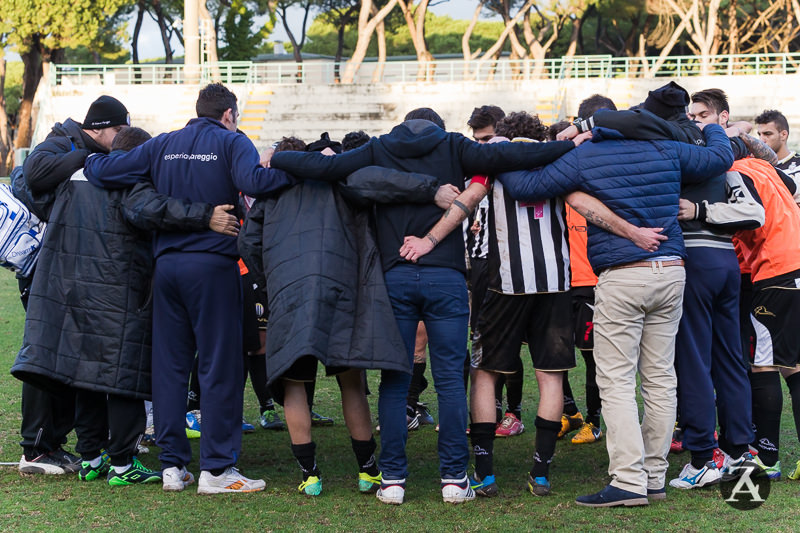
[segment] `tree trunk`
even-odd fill
[[[170,65],[173,61],[173,50],[171,49],[169,32],[167,28],[167,22],[161,5],[160,0],[154,0],[153,5],[156,15],[156,20],[160,33],[165,52],[165,63]]]
[[[17,132],[14,147],[19,148],[29,147],[32,139],[32,114],[33,102],[37,88],[42,77],[42,55],[40,47],[40,37],[37,33],[33,38],[33,42],[29,50],[21,54],[23,65],[23,74],[22,95],[17,120]]]
[[[420,81],[427,79],[427,63],[432,60],[432,56],[427,49],[424,33],[424,22],[429,0],[421,0],[414,13],[408,8],[414,5],[410,2],[408,3],[404,0],[396,0],[401,9],[409,31],[410,36],[416,52],[418,64],[417,80]]]
[[[462,51],[465,63],[474,59],[480,52],[480,50],[474,54],[471,52],[471,48],[469,44],[469,40],[474,29],[478,21],[478,19],[483,8],[486,0],[480,0],[473,14],[473,16],[462,37]],[[465,74],[469,71],[468,66],[465,70]]]
[[[491,57],[498,55],[505,41],[513,31],[514,27],[519,20],[530,8],[533,4],[535,0],[528,0],[515,16],[507,22],[503,31],[496,41],[483,55],[476,64],[472,79],[478,79],[481,66]],[[490,70],[489,76],[493,75]]]
[[[689,25],[693,16],[696,15],[698,7],[696,1],[689,10],[681,14],[682,19],[680,24],[674,30],[668,42],[662,49],[657,60],[654,64],[652,68],[646,64],[645,55],[644,36],[640,37],[640,53],[642,60],[644,78],[650,78],[654,77],[666,59],[677,42],[680,36]],[[680,76],[680,73],[675,74]]]
[[[347,25],[341,22],[337,30],[337,47],[335,56],[334,67],[334,80],[336,83],[340,82],[340,63],[342,58],[344,45],[344,41],[345,27]]]
[[[342,78],[342,83],[352,83],[358,70],[366,55],[370,40],[379,22],[383,20],[394,7],[398,0],[391,0],[375,15],[370,19],[371,10],[373,5],[371,0],[362,0],[359,16],[358,29],[358,37],[355,49],[351,57],[346,66],[345,72]]]
[[[201,39],[205,39],[207,44],[208,61],[212,66],[212,70],[211,74],[214,81],[221,81],[221,77],[218,63],[219,63],[217,44],[217,34],[214,20],[211,15],[207,7],[205,0],[198,1],[199,14],[201,23],[201,29],[204,29],[208,34],[201,37]]]
[[[376,26],[376,34],[378,46],[378,60],[375,71],[373,73],[372,82],[377,83],[381,81],[385,67],[387,54],[385,32],[385,25],[382,18]],[[377,12],[377,8],[373,4],[372,13],[374,17]]]
[[[135,23],[132,39],[132,64],[140,64],[138,46],[139,38],[144,16],[146,9],[144,0],[139,0],[137,4],[137,17]]]
[[[8,176],[11,170],[12,158],[8,156],[11,152],[11,141],[8,121],[8,117],[6,111],[6,102],[4,94],[4,87],[6,72],[6,61],[4,57],[4,50],[0,46],[0,176]]]

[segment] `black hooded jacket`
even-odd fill
[[[53,191],[61,183],[67,180],[74,172],[83,167],[86,159],[91,153],[108,153],[108,150],[98,144],[82,130],[81,125],[70,118],[61,123],[56,123],[52,128],[45,141],[36,146],[23,163],[24,174],[31,191],[35,195]]]
[[[278,378],[301,356],[312,355],[328,366],[394,370],[410,372],[408,357],[394,317],[384,281],[370,217],[370,205],[374,202],[409,202],[421,207],[431,204],[441,215],[442,210],[432,203],[439,186],[435,177],[399,172],[379,167],[369,167],[357,171],[344,182],[335,185],[315,180],[306,181],[271,198],[258,200],[249,212],[239,236],[239,250],[246,265],[268,297],[269,331],[266,337],[267,373],[270,383]]]
[[[170,199],[155,192],[150,183],[142,183],[129,190],[107,191],[91,185],[80,171],[57,187],[47,230],[38,259],[27,309],[23,345],[11,370],[13,375],[40,388],[57,391],[65,386],[145,399],[150,396],[151,378],[151,280],[153,264],[151,232],[156,229],[194,231],[207,230],[213,206]]]
[[[479,144],[459,134],[444,131],[429,120],[408,120],[393,128],[390,133],[372,139],[362,147],[339,155],[328,157],[317,153],[287,152],[276,153],[269,164],[274,168],[283,169],[299,179],[340,180],[361,168],[372,165],[408,172],[427,174],[437,177],[441,185],[450,184],[463,189],[465,176],[486,175],[512,170],[531,169],[550,163],[574,147],[573,142]],[[375,212],[378,244],[384,272],[405,260],[398,254],[405,236],[424,236],[442,216],[441,210],[432,204],[392,203],[377,205]],[[460,232],[452,232],[428,254],[419,259],[418,264],[451,268],[466,272],[464,239]]]

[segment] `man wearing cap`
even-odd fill
[[[56,123],[44,142],[35,147],[23,164],[26,204],[41,220],[47,220],[55,197],[56,188],[84,165],[87,156],[92,153],[108,153],[116,133],[130,122],[128,109],[114,97],[103,95],[92,103],[82,124],[69,118],[62,123]],[[59,474],[78,471],[81,467],[79,458],[65,451],[61,447],[73,426],[75,406],[74,395],[56,396],[26,383],[22,383],[22,445],[24,452],[19,465],[20,472]],[[23,304],[27,309],[27,301],[33,276],[18,279]]]

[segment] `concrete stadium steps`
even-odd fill
[[[473,108],[485,104],[499,105],[507,112],[523,110],[539,114],[545,124],[576,115],[581,100],[597,92],[611,97],[620,109],[642,102],[649,91],[668,83],[669,78],[645,79],[595,79],[541,80],[494,82],[473,82],[336,85],[309,85],[305,84],[230,86],[238,96],[242,113],[240,126],[261,150],[283,136],[294,135],[308,142],[318,139],[321,132],[328,131],[332,139],[341,139],[347,132],[360,129],[371,135],[386,133],[411,110],[418,107],[432,107],[443,117],[449,130],[470,134],[466,122]],[[97,84],[50,87],[51,95],[42,107],[44,131],[37,131],[35,142],[40,142],[48,132],[50,124],[70,117],[82,120],[91,101],[102,94],[111,94],[123,101],[130,111],[133,124],[145,128],[154,135],[180,127],[195,116],[194,104],[200,85],[104,85]],[[765,109],[780,109],[787,117],[791,127],[790,146],[800,145],[800,95],[792,92],[796,77],[777,76],[717,76],[680,78],[675,80],[690,92],[715,87],[723,88],[729,95],[733,120],[751,120]]]
[[[248,91],[247,100],[240,103],[241,114],[239,121],[239,129],[245,132],[252,141],[256,142],[261,140],[265,120],[266,120],[273,93],[269,86],[258,86]]]

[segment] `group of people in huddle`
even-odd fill
[[[575,121],[544,126],[537,116],[486,105],[475,108],[468,121],[474,140],[449,131],[432,108],[413,109],[391,132],[375,137],[354,131],[338,143],[325,134],[311,143],[287,136],[261,154],[238,128],[237,98],[224,86],[212,83],[199,91],[195,117],[183,129],[153,137],[133,126],[123,103],[105,95],[93,103],[83,123],[67,120],[30,154],[13,182],[16,193],[48,226],[35,273],[19,282],[27,311],[23,345],[10,372],[23,381],[23,472],[78,473],[80,480],[106,479],[110,486],[160,482],[166,491],[180,491],[195,482],[185,417],[191,373],[202,419],[197,491],[204,494],[262,491],[266,482],[246,477],[236,467],[241,450],[243,392],[247,367],[258,393],[264,428],[275,421],[271,398],[282,405],[294,456],[302,472],[298,492],[315,497],[323,491],[312,432],[311,390],[320,362],[337,381],[357,468],[357,490],[388,504],[403,504],[408,476],[407,432],[432,418],[418,396],[424,385],[426,343],[438,404],[438,444],[442,499],[453,504],[499,494],[493,459],[494,440],[522,433],[522,344],[527,344],[539,389],[528,490],[546,497],[559,483],[550,470],[558,439],[577,430],[573,444],[607,441],[610,483],[576,499],[581,506],[642,506],[667,497],[667,488],[695,489],[741,475],[743,465],[757,464],[772,478],[780,477],[781,374],[788,384],[800,437],[800,328],[792,327],[800,314],[800,158],[787,149],[788,122],[777,110],[756,117],[757,138],[748,122],[729,123],[727,95],[717,88],[691,94],[672,81],[629,110],[618,110],[611,99],[595,94],[582,101]],[[147,424],[142,400],[151,400],[161,471],[150,470],[135,457]],[[586,417],[580,413],[566,374],[576,366],[576,348],[586,361]],[[367,395],[366,370],[381,371],[378,393],[379,455]],[[670,447],[690,450],[691,457],[676,479],[666,480]],[[73,426],[77,434],[76,457],[61,448]],[[256,313],[269,325],[260,336]],[[637,375],[644,412],[639,419]],[[800,478],[800,461],[788,477]],[[259,366],[247,360],[262,353]]]

